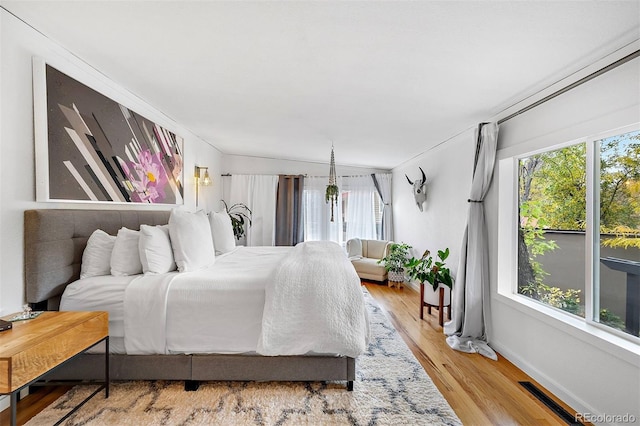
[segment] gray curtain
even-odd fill
[[[371,174],[374,185],[383,203],[382,222],[382,240],[393,241],[393,220],[392,215],[391,192],[391,184],[392,174],[388,173],[389,174]]]
[[[464,235],[457,276],[453,287],[452,308],[452,320],[446,323],[444,329],[449,346],[456,350],[469,353],[478,353],[497,361],[496,353],[488,345],[489,328],[490,324],[489,303],[490,295],[488,247],[488,236],[484,213],[484,199],[490,187],[493,175],[497,147],[498,125],[494,123],[481,123],[476,131],[476,151],[473,176],[470,194],[467,224]]]
[[[302,213],[304,176],[300,175],[295,176],[283,175],[279,175],[276,206],[276,217],[275,246],[294,246],[298,243],[303,241],[304,236],[303,227],[303,217]]]

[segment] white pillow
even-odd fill
[[[97,276],[110,275],[110,261],[116,237],[110,235],[103,231],[98,229],[92,233],[87,242],[86,248],[83,252],[80,279]]]
[[[160,274],[176,270],[176,266],[170,241],[168,225],[154,226],[140,225],[139,254],[143,273]]]
[[[138,245],[139,247],[139,240],[140,232],[123,227],[118,232],[114,245],[110,261],[111,271],[111,275],[116,276],[124,276],[142,274],[142,265],[140,259]]]
[[[213,243],[215,248],[216,254],[226,253],[232,251],[236,246],[231,219],[226,211],[218,212],[211,211],[209,215],[209,219]]]
[[[169,232],[175,261],[180,272],[194,271],[211,266],[215,261],[215,252],[211,232],[211,228],[206,214],[202,210],[195,213],[189,212],[180,208],[177,208],[172,210],[169,220]]]

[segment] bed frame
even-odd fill
[[[164,211],[46,209],[24,211],[24,269],[26,300],[38,309],[58,310],[61,296],[66,286],[79,278],[82,255],[89,236],[98,228],[114,236],[121,227],[138,230],[141,224],[160,225],[168,223],[170,212]],[[110,359],[110,375],[112,380],[184,380],[188,390],[196,390],[198,381],[217,380],[250,381],[347,381],[347,390],[352,390],[355,377],[355,358],[339,356],[280,356],[199,354],[187,355],[127,355],[111,354]],[[51,379],[64,380],[99,380],[103,378],[103,354],[82,354],[52,373]]]

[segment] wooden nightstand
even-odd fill
[[[99,388],[64,417],[61,421],[65,419],[101,390],[105,388],[105,397],[109,397],[108,312],[44,312],[35,319],[13,322],[13,328],[0,334],[0,395],[10,395],[11,413],[11,426],[16,425],[16,413],[17,395],[25,387],[33,384],[50,371],[100,342],[105,341],[105,380]],[[12,315],[3,318],[9,319]]]

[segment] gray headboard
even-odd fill
[[[54,209],[38,209],[24,211],[24,271],[27,303],[34,303],[49,301],[49,309],[56,309],[57,301],[67,285],[79,278],[82,256],[88,238],[98,228],[114,236],[121,227],[138,230],[141,224],[159,225],[168,223],[170,211],[102,210]]]

